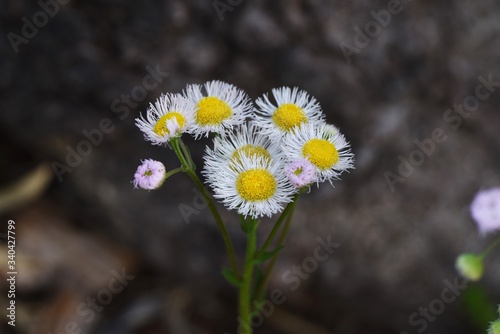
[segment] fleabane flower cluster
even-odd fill
[[[203,85],[189,84],[182,94],[165,94],[149,107],[145,117],[141,116],[135,121],[147,140],[157,145],[167,143],[187,133],[199,139],[214,133],[213,144],[205,149],[203,174],[205,181],[214,192],[214,196],[230,210],[235,210],[241,215],[255,218],[272,215],[281,212],[286,204],[292,201],[295,194],[315,183],[338,180],[343,172],[354,168],[354,159],[348,143],[337,127],[326,123],[322,109],[316,99],[303,90],[285,87],[273,89],[271,98],[267,93],[256,99],[256,108],[244,91],[230,84],[218,81],[210,81]]]
[[[297,88],[281,87],[272,90],[273,100],[266,94],[256,100],[257,107],[254,111],[252,119],[262,130],[262,134],[279,143],[286,166],[285,171],[289,179],[296,188],[301,188],[312,184],[339,179],[341,173],[350,169],[354,168],[354,158],[349,145],[344,136],[339,132],[338,128],[325,122],[325,117],[318,101],[306,92]]]
[[[150,105],[144,117],[136,118],[136,124],[143,133],[146,140],[158,145],[167,143],[173,138],[178,137],[185,133],[189,133],[198,138],[211,132],[222,134],[243,122],[250,114],[252,106],[250,100],[245,92],[230,84],[219,81],[211,81],[202,85],[188,85],[182,94],[165,94],[159,97],[155,103]]]

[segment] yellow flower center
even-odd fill
[[[239,148],[232,155],[230,159],[231,163],[241,163],[241,155],[244,155],[251,158],[256,157],[260,158],[261,156],[266,162],[270,161],[271,157],[269,153],[266,149],[261,146],[254,146],[249,144]]]
[[[339,161],[339,155],[337,150],[335,146],[327,140],[315,138],[308,141],[303,147],[302,151],[302,155],[318,168],[321,170],[325,170],[330,168]]]
[[[285,131],[288,131],[295,127],[303,123],[307,122],[307,118],[304,112],[301,108],[294,104],[288,103],[284,103],[277,108],[274,113],[272,117],[273,122],[281,129]]]
[[[171,135],[169,130],[167,127],[167,122],[173,120],[175,120],[179,126],[179,128],[183,128],[183,125],[184,127],[186,121],[184,117],[181,113],[174,111],[172,111],[162,116],[157,122],[154,126],[153,130],[157,135],[162,136],[167,135]]]
[[[268,170],[262,169],[251,169],[243,172],[239,175],[236,181],[236,188],[240,196],[245,200],[251,202],[266,200],[270,198],[275,194],[277,186],[275,178]]]
[[[203,126],[212,125],[219,125],[225,120],[232,116],[232,111],[229,105],[224,101],[216,97],[210,96],[212,97],[205,97],[200,100],[197,105],[196,121],[199,125]]]

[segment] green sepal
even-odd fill
[[[238,288],[240,287],[242,283],[240,279],[238,279],[233,271],[229,268],[223,268],[222,273],[223,276],[229,283]]]
[[[240,216],[240,225],[242,229],[247,235],[253,231],[255,229],[256,229],[259,224],[259,221],[254,219],[245,219],[241,214]]]
[[[251,223],[245,219],[241,216],[240,217],[240,225],[243,231],[247,234],[251,231]]]

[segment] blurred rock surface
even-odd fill
[[[402,1],[403,10],[347,63],[339,43],[354,45],[355,27],[363,29],[373,18],[370,12],[387,9],[388,1],[244,1],[220,19],[211,1],[91,1],[62,4],[58,13],[15,53],[7,38],[0,40],[0,131],[2,154],[0,180],[6,186],[40,163],[65,162],[68,147],[75,149],[85,138],[82,130],[98,129],[103,119],[109,119],[113,128],[60,183],[56,178],[39,203],[7,213],[23,229],[19,237],[20,280],[23,326],[5,329],[13,333],[38,333],[69,320],[75,306],[104,287],[110,270],[126,264],[136,268],[137,280],[84,333],[220,333],[236,329],[235,293],[220,277],[220,267],[227,263],[221,238],[205,210],[185,223],[177,205],[192,203],[194,194],[189,179],[180,175],[167,181],[161,191],[147,192],[134,190],[130,182],[141,158],[161,159],[170,170],[177,165],[171,151],[145,143],[133,120],[162,92],[179,92],[188,84],[219,78],[243,88],[254,98],[279,86],[298,86],[318,98],[330,122],[339,126],[353,146],[358,168],[333,187],[323,185],[302,198],[288,242],[271,284],[286,291],[287,301],[260,333],[292,333],[280,319],[296,318],[332,333],[384,333],[415,332],[407,317],[440,296],[446,280],[455,280],[454,257],[462,251],[478,251],[488,243],[479,237],[468,212],[468,204],[479,189],[500,184],[500,113],[500,86],[455,130],[442,120],[444,112],[474,93],[480,76],[500,81],[499,63],[500,9],[499,2]],[[318,237],[329,235],[342,246],[293,292],[282,280],[282,274],[312,254]],[[448,136],[413,174],[391,191],[383,175],[387,170],[397,174],[400,154],[405,160],[417,148],[415,141],[431,138],[434,128],[442,128]],[[31,19],[40,8],[36,1],[1,1],[0,6],[0,34],[21,33],[23,16]],[[426,333],[476,333],[459,302],[446,305],[446,310],[427,326]],[[140,87],[149,69],[158,67],[169,74],[147,96],[128,105],[120,99]],[[482,285],[497,303],[500,298],[498,256],[492,259]],[[242,253],[245,243],[236,223],[228,225],[238,250]],[[186,139],[199,165],[206,143]],[[233,212],[223,214],[228,221],[237,221]],[[115,99],[127,112],[116,112]]]

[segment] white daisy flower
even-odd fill
[[[223,204],[230,210],[236,209],[238,213],[246,217],[258,218],[264,216],[270,216],[283,210],[283,205],[291,201],[292,197],[296,190],[290,182],[283,171],[283,164],[281,160],[271,159],[267,159],[257,156],[249,156],[243,154],[231,164],[215,166],[216,165],[205,165],[205,174],[213,175],[208,178],[210,187],[213,189],[215,198],[220,199]]]
[[[145,139],[156,145],[160,145],[169,141],[171,138],[176,137],[187,131],[194,121],[194,104],[189,100],[179,94],[162,94],[156,101],[153,106],[151,102],[146,114],[146,118],[143,117],[137,118],[135,124],[144,134]]]
[[[204,135],[208,137],[209,132],[223,133],[234,126],[242,124],[250,114],[252,109],[252,105],[251,101],[245,92],[233,85],[219,81],[210,81],[203,85],[205,92],[202,92],[202,86],[196,84],[188,85],[184,93],[187,98],[194,102],[195,106],[195,112],[194,123],[191,132],[197,139]]]
[[[353,168],[354,160],[349,145],[342,134],[338,131],[334,131],[326,124],[314,124],[308,123],[294,129],[283,138],[282,146],[282,150],[288,161],[292,162],[298,159],[305,158],[317,168],[316,175],[318,184],[327,180],[338,179],[343,171]]]
[[[274,138],[280,138],[301,124],[322,122],[324,118],[321,108],[319,104],[314,97],[310,96],[307,92],[300,90],[296,87],[292,89],[288,87],[274,88],[272,91],[276,104],[273,104],[269,99],[267,93],[255,101],[258,107],[255,111],[254,119],[263,130],[264,134]]]
[[[260,128],[251,123],[236,128],[233,132],[224,136],[218,136],[214,138],[214,149],[207,147],[204,158],[206,166],[211,166],[210,169],[215,169],[219,166],[227,164],[231,164],[239,162],[241,154],[243,154],[249,157],[259,157],[268,160],[281,158],[281,150],[277,142],[270,141],[268,137],[264,136],[260,133]],[[206,173],[206,178],[209,179],[214,175],[211,173]]]

